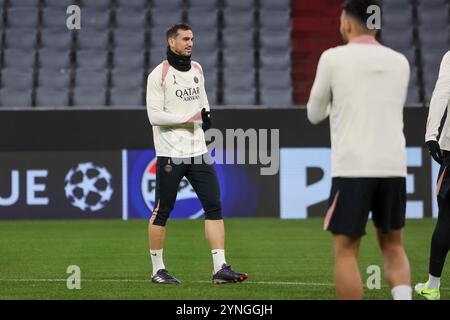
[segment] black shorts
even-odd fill
[[[157,157],[156,178],[155,208],[149,223],[156,225],[165,226],[176,201],[177,194],[181,180],[186,177],[196,193],[203,207],[205,214],[205,219],[210,220],[218,220],[222,219],[219,182],[215,169],[208,154],[193,158],[177,159],[166,157]]]
[[[324,222],[324,230],[328,230],[335,234],[343,234],[352,237],[360,237],[366,234],[365,228],[369,217],[369,212],[372,212],[372,219],[376,228],[380,229],[385,233],[394,230],[402,229],[405,225],[406,203],[406,179],[402,177],[388,178],[342,178],[338,177],[332,179],[332,185],[328,209]]]

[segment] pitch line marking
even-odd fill
[[[247,281],[244,283],[249,284],[274,285],[286,285],[309,286],[326,286],[335,287],[334,283],[324,283],[302,282],[286,282],[278,281],[280,282],[266,281]],[[95,282],[118,283],[125,283],[129,282],[133,283],[152,283],[148,278],[148,280],[140,279],[81,279],[82,282]],[[27,279],[7,278],[1,278],[0,282],[66,282],[68,279],[35,279],[31,278]],[[212,281],[184,281],[184,283],[203,283],[208,284]],[[439,289],[448,292],[450,288],[442,287]],[[383,285],[382,288],[386,288],[389,286]]]

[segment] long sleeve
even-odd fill
[[[443,58],[440,68],[439,76],[434,90],[429,109],[427,124],[426,130],[425,141],[437,140],[438,133],[442,118],[448,105],[450,97],[450,50]]]
[[[206,82],[203,70],[199,62],[193,62],[194,67],[197,68],[201,75],[200,88],[200,95],[201,107],[207,109],[205,110],[210,111],[210,108],[206,91],[205,86],[206,86]]]
[[[331,86],[331,70],[329,60],[329,56],[327,53],[330,51],[325,51],[321,56],[318,65],[315,79],[307,105],[307,115],[310,122],[314,124],[317,124],[326,119],[329,115],[331,99],[332,95]]]
[[[210,107],[205,87],[206,85],[204,76],[201,78],[203,79],[202,84],[200,89],[201,91],[201,103],[202,107],[203,107],[208,111],[210,111]]]
[[[160,81],[160,77],[157,77],[157,74],[161,72],[161,68],[156,68],[148,77],[147,82],[146,103],[147,107],[147,111],[150,122],[152,126],[174,126],[184,124],[192,117],[198,112],[196,111],[192,112],[188,114],[182,114],[182,115],[167,113],[169,112],[164,111],[164,89],[161,85]]]

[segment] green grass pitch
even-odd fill
[[[199,300],[212,299],[270,299],[335,299],[332,271],[331,235],[321,229],[322,219],[296,220],[264,219],[225,219],[226,233],[226,258],[235,270],[247,272],[250,277],[248,281],[239,284],[211,285],[212,265],[211,254],[204,236],[203,222],[199,220],[169,220],[164,256],[166,268],[184,283],[179,286],[154,285],[150,281],[151,266],[147,247],[147,222],[143,220],[124,221],[110,220],[78,221],[0,221],[0,299],[195,299]],[[429,245],[435,221],[430,219],[420,220],[408,220],[405,235],[406,249],[411,263],[413,284],[426,278],[428,266]],[[363,239],[359,260],[362,277],[365,284],[368,277],[366,270],[369,265],[378,265],[382,268],[381,256],[376,245],[372,223],[367,226],[368,233]],[[67,268],[70,264],[81,267],[81,290],[70,290],[66,288]],[[365,299],[391,299],[390,291],[383,278],[381,289],[365,289]],[[442,278],[441,299],[450,299],[450,271],[447,263]]]

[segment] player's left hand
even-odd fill
[[[211,128],[211,120],[210,111],[206,111],[206,110],[204,107],[201,111],[202,123],[202,129],[205,131]]]
[[[431,156],[435,161],[441,165],[443,164],[443,162],[441,150],[438,142],[433,140],[429,140],[431,141],[427,141],[426,144],[429,150],[429,152]]]

